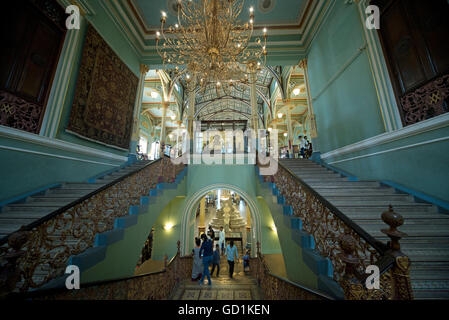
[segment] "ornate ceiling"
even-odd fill
[[[315,34],[334,0],[246,0],[245,5],[248,9],[250,5],[255,7],[255,37],[261,35],[263,27],[268,27],[268,62],[272,65],[296,65],[305,55],[312,39]],[[161,11],[166,11],[168,15],[168,22],[175,20],[173,5],[177,0],[99,0],[103,9],[121,31],[131,46],[142,59],[142,62],[156,68],[162,61],[157,54],[155,44],[155,34],[160,25]],[[248,21],[248,10],[242,12],[242,21]],[[83,3],[88,0],[78,0]]]

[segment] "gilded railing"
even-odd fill
[[[265,182],[273,182],[285,200],[285,204],[291,206],[293,210],[293,215],[300,218],[303,224],[303,230],[314,237],[315,247],[322,257],[327,258],[331,261],[333,268],[333,279],[340,284],[345,293],[346,299],[413,299],[409,276],[410,262],[407,256],[400,252],[399,239],[407,235],[400,232],[395,228],[403,224],[403,219],[391,209],[382,215],[382,219],[390,226],[390,230],[381,230],[393,240],[387,245],[383,244],[375,239],[325,199],[287,168],[279,162],[278,171],[273,175],[264,177]],[[377,265],[381,273],[379,289],[367,289],[365,283],[367,266]]]
[[[146,274],[123,279],[113,280],[82,285],[79,290],[57,289],[32,293],[24,297],[37,300],[164,300],[168,299],[180,281],[190,278],[192,267],[192,257],[180,257],[179,242],[178,240],[178,251],[175,257],[168,263],[165,259],[165,266],[163,270]]]
[[[257,242],[257,248],[258,252],[257,257],[251,259],[251,273],[256,278],[263,295],[264,300],[326,300],[330,299],[329,297],[300,286],[287,280],[277,276],[272,273],[265,260],[263,255],[260,251],[260,244]]]
[[[6,243],[1,247],[0,260],[4,261],[1,268],[0,295],[4,295],[12,291],[18,290],[24,292],[32,288],[38,288],[51,280],[64,274],[67,262],[70,257],[81,253],[93,246],[96,235],[113,229],[115,219],[128,215],[130,206],[139,204],[140,197],[148,194],[158,183],[174,181],[176,175],[184,169],[183,165],[175,166],[169,158],[165,157],[147,165],[140,169],[116,180],[103,187],[36,222],[30,225],[23,227],[20,231],[9,236]]]

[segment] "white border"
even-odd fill
[[[129,158],[111,153],[88,147],[82,146],[61,140],[48,138],[49,137],[40,136],[16,129],[0,125],[0,137],[2,137],[22,141],[60,150],[64,151],[73,152],[82,155],[109,160],[122,162],[126,162]],[[12,148],[8,146],[0,146],[0,148],[7,149],[18,149],[14,151],[20,151],[32,153],[36,153],[35,151],[27,150],[26,149]],[[45,153],[45,155],[63,158],[68,158],[62,156],[54,155]],[[80,161],[93,162],[87,160],[77,159]]]

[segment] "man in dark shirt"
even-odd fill
[[[202,234],[201,237],[202,241],[203,241],[202,245],[200,249],[200,256],[203,255],[202,262],[203,260],[203,273],[201,278],[199,282],[201,286],[204,282],[204,278],[207,276],[208,281],[208,285],[212,285],[211,280],[209,269],[209,267],[213,259],[213,244],[212,240],[207,238],[206,234]]]

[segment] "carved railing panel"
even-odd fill
[[[409,125],[449,112],[449,75],[445,75],[406,95],[401,98],[401,105],[403,112],[405,125]]]
[[[17,284],[18,289],[23,292],[31,288],[38,288],[53,279],[64,274],[67,262],[70,256],[78,255],[94,245],[96,235],[113,229],[115,219],[128,215],[130,206],[139,204],[140,197],[146,195],[161,182],[172,182],[177,174],[183,170],[184,166],[174,166],[169,159],[165,157],[159,161],[155,162],[117,182],[112,183],[90,197],[53,217],[32,229],[21,233],[26,234],[26,239],[18,249],[8,245],[3,247],[3,252],[0,257],[7,259],[8,254],[21,250],[21,256],[16,261],[16,271],[18,270],[23,280]],[[3,267],[2,273],[6,272],[6,267]]]
[[[29,132],[39,134],[40,122],[44,109],[41,105],[29,102],[5,91],[0,91],[0,125],[2,125]]]
[[[82,285],[80,290],[68,290],[62,289],[55,293],[47,292],[49,293],[32,294],[31,298],[38,300],[164,300],[169,299],[177,285],[182,281],[190,277],[193,263],[192,257],[181,257],[179,251],[168,265],[162,271],[120,280],[116,280],[97,284],[89,284],[84,287]]]
[[[259,286],[263,294],[263,299],[266,300],[326,300],[327,297],[322,296],[293,284],[273,275],[268,267],[264,258],[259,249],[258,256],[251,259],[250,266],[251,273],[257,280]]]

